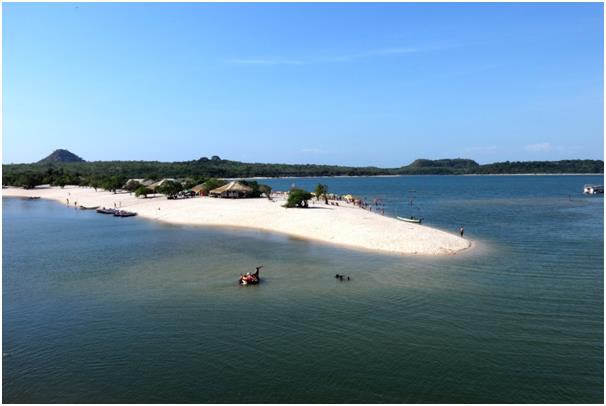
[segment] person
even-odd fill
[[[462,225],[459,230],[461,238],[462,236],[463,238],[464,232],[464,228]]]
[[[67,197],[66,202],[66,203],[69,207],[69,200]]]

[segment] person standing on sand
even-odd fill
[[[67,197],[66,202],[66,203],[69,207],[69,200]]]
[[[462,225],[459,230],[461,238],[462,236],[463,238],[464,232],[464,228]]]

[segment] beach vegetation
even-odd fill
[[[269,185],[260,184],[256,181],[252,180],[239,180],[238,182],[242,184],[251,188],[252,192],[250,193],[250,197],[256,198],[261,197],[261,196],[264,192],[268,198],[271,192],[271,187],[267,186]]]
[[[328,204],[328,196],[327,198],[328,190],[328,186],[324,184],[317,184],[317,185],[314,191],[317,200],[318,200],[322,197],[324,198],[325,204]]]
[[[221,179],[211,178],[202,183],[203,186],[205,191],[209,191],[225,185],[227,182]]]
[[[151,194],[154,192],[152,190],[144,186],[139,186],[134,192],[136,197],[138,197],[142,196],[147,199],[147,195]]]
[[[124,186],[124,190],[126,190],[130,192],[134,192],[139,189],[142,185],[137,181],[133,180],[129,180]]]
[[[312,194],[304,189],[294,188],[290,190],[287,201],[284,207],[291,208],[295,207],[304,208],[308,208],[308,201],[312,198]]]
[[[115,175],[104,179],[101,183],[100,186],[104,189],[111,192],[116,193],[117,190],[121,188],[125,181],[124,177],[118,176],[119,175]]]
[[[264,184],[260,184],[258,188],[258,189],[260,193],[265,195],[268,199],[271,199],[271,195],[272,189],[270,186]]]
[[[179,182],[174,181],[170,180],[164,181],[161,185],[156,188],[156,192],[166,195],[168,197],[172,197],[176,196],[179,192],[183,190],[183,185]]]

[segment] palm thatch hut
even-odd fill
[[[229,198],[237,198],[250,197],[253,191],[251,187],[245,185],[237,181],[233,181],[218,188],[214,189],[209,192],[210,196],[216,197]]]
[[[203,184],[199,184],[195,186],[190,189],[200,196],[204,196],[208,194],[208,192],[207,187]]]
[[[153,191],[154,191],[159,187],[165,183],[170,181],[174,182],[176,180],[172,178],[165,178],[161,180],[151,184],[147,186],[147,187]]]

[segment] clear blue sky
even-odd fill
[[[189,160],[212,155],[241,161],[401,166],[417,158],[467,157],[483,163],[506,160],[603,159],[603,4],[76,4],[3,4],[3,163],[38,161],[56,148],[66,148],[88,160]]]

